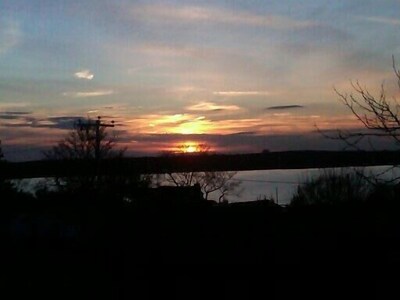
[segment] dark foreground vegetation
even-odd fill
[[[160,195],[171,195],[166,189],[159,194],[137,190],[140,197],[122,198],[113,193],[79,192],[44,192],[35,197],[21,193],[3,191],[0,214],[1,234],[1,262],[3,275],[2,286],[11,288],[14,295],[48,293],[56,298],[85,298],[96,299],[100,296],[115,300],[123,295],[143,299],[157,292],[181,299],[203,299],[211,297],[249,299],[251,294],[260,293],[281,298],[290,294],[308,296],[318,290],[322,293],[324,299],[342,297],[346,294],[355,297],[386,294],[391,286],[397,275],[386,271],[382,273],[383,268],[398,268],[400,264],[400,203],[396,197],[399,193],[396,187],[381,190],[364,201],[299,205],[281,207],[268,200],[243,203],[220,204],[195,198],[187,199]],[[355,282],[364,274],[368,274],[361,286]],[[329,276],[335,276],[335,281],[330,281]]]

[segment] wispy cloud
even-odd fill
[[[26,108],[30,106],[30,103],[26,102],[0,102],[0,110],[10,111],[13,110],[20,111],[21,108]]]
[[[8,114],[0,114],[0,120],[11,120],[20,119],[20,116],[16,115]]]
[[[272,106],[267,108],[267,110],[282,110],[293,109],[302,108],[305,106],[299,105],[283,105],[281,106]]]
[[[9,51],[10,49],[14,47],[20,42],[22,35],[19,24],[13,21],[0,19],[0,55],[5,53]]]
[[[215,56],[217,51],[214,49],[202,47],[193,47],[185,45],[172,45],[156,43],[147,43],[138,47],[137,50],[142,53],[147,55],[167,57],[178,57],[201,58],[209,58]]]
[[[290,113],[286,112],[284,113],[274,113],[273,116],[278,117],[287,117],[293,115]]]
[[[222,23],[234,25],[242,25],[262,27],[267,27],[279,29],[301,28],[313,26],[314,23],[310,21],[295,20],[287,17],[275,15],[266,15],[256,14],[244,11],[223,10],[223,9],[213,7],[197,6],[175,6],[160,4],[156,5],[141,5],[135,6],[131,12],[134,17],[139,19],[155,21],[182,22],[192,22],[190,23],[205,22]]]
[[[172,114],[168,115],[168,114],[164,115],[158,114],[149,114],[147,115],[143,115],[136,118],[135,119],[127,120],[127,123],[136,124],[140,124],[140,127],[146,126],[151,127],[155,127],[161,125],[173,125],[180,124],[186,121],[196,118],[192,115],[188,114]]]
[[[114,94],[114,91],[112,90],[95,90],[97,91],[79,92],[69,92],[63,93],[64,96],[76,98],[82,98],[93,97],[106,96]]]
[[[367,21],[384,24],[390,25],[394,25],[399,26],[400,24],[400,20],[399,18],[395,18],[379,17],[360,17],[363,19]]]
[[[74,125],[79,120],[83,118],[79,116],[50,116],[46,117],[17,115],[0,115],[0,119],[4,121],[2,125],[3,127],[14,128],[37,128],[60,129],[72,129]]]
[[[1,112],[0,110],[0,119],[5,120],[13,120],[26,119],[30,119],[30,114],[31,116],[32,112],[24,111],[7,111]]]
[[[256,96],[261,95],[266,96],[271,95],[271,93],[266,91],[217,91],[213,92],[214,95],[229,96],[234,96],[232,97],[239,96]]]
[[[94,77],[94,75],[90,70],[86,69],[84,70],[79,71],[75,73],[74,72],[74,76],[79,79],[81,79],[92,80]]]
[[[203,102],[196,104],[186,107],[187,110],[194,111],[205,111],[203,112],[212,111],[235,111],[240,110],[240,107],[236,105],[223,105],[210,102]]]
[[[29,115],[33,113],[34,112],[28,111],[5,111],[4,114],[9,115]]]

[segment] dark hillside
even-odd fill
[[[196,201],[186,205],[167,199],[137,202],[119,202],[115,199],[105,198],[91,199],[68,195],[59,195],[42,200],[22,199],[11,204],[4,202],[1,210],[2,264],[8,275],[6,282],[33,287],[51,286],[60,288],[73,289],[82,284],[90,291],[109,292],[130,287],[146,290],[141,282],[156,272],[167,272],[170,280],[182,278],[168,273],[171,268],[187,273],[197,279],[197,272],[206,271],[213,280],[235,280],[229,276],[237,273],[242,268],[248,272],[253,268],[263,271],[263,275],[291,276],[303,268],[314,269],[324,272],[332,268],[366,265],[380,268],[398,266],[400,261],[400,222],[398,216],[400,205],[395,201],[379,206],[376,201],[359,205],[318,206],[283,208],[267,201],[218,205],[212,202]],[[245,282],[253,284],[247,275]],[[224,277],[216,279],[217,273]],[[284,274],[289,269],[292,275]],[[42,275],[38,278],[39,269]]]

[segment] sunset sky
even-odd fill
[[[350,113],[338,100],[334,87],[343,92],[351,92],[350,80],[358,80],[375,93],[384,81],[389,97],[397,94],[392,68],[392,54],[400,61],[400,0],[342,0],[332,1],[310,0],[299,1],[295,0],[264,1],[258,0],[137,1],[83,0],[1,0],[0,5],[0,136],[6,157],[12,160],[40,159],[40,150],[59,141],[79,118],[102,116],[105,121],[116,120],[115,130],[122,145],[128,146],[131,155],[156,154],[185,142],[208,143],[216,152],[259,152],[263,150],[338,149],[342,147],[315,134],[315,125],[323,129],[352,128],[359,126]]]

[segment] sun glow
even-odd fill
[[[207,132],[210,132],[213,128],[213,127],[209,121],[203,119],[203,118],[200,117],[192,121],[186,122],[185,122],[174,128],[173,130],[175,133],[186,134],[203,134]]]
[[[194,145],[189,145],[185,148],[185,152],[188,153],[192,153],[197,152],[197,147]]]
[[[198,143],[196,142],[189,141],[182,143],[177,146],[178,151],[176,152],[187,153],[193,153],[198,152],[200,151],[200,147]]]

